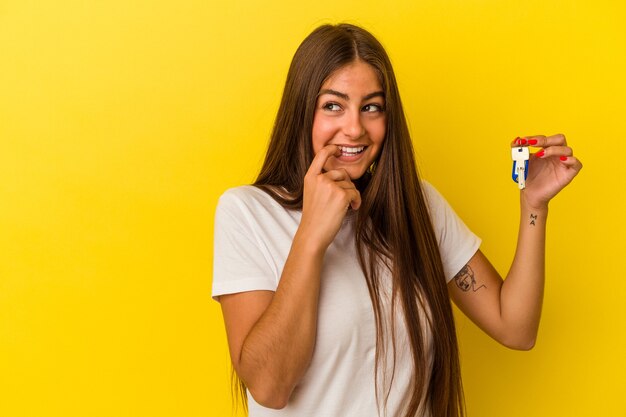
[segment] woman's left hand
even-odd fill
[[[534,153],[530,157],[526,182],[526,187],[523,191],[525,199],[530,205],[537,208],[546,207],[551,199],[560,191],[571,182],[582,168],[582,164],[573,154],[572,148],[568,146],[565,136],[561,134],[549,136],[537,135],[520,138],[513,141],[511,146],[530,146],[543,148],[538,152]]]

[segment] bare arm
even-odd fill
[[[296,383],[300,380],[307,368],[311,358],[316,334],[317,312],[320,282],[320,275],[323,253],[308,246],[303,238],[296,237],[285,265],[278,288],[275,293],[270,291],[254,291],[227,295],[220,297],[220,301],[227,331],[232,362],[238,375],[244,382],[257,402],[271,408],[280,408],[284,407]]]
[[[472,258],[466,267],[462,269],[448,285],[452,299],[462,311],[489,335],[507,347],[526,350],[534,346],[540,320],[545,276],[544,270],[545,258],[545,235],[547,215],[547,208],[543,213],[523,207],[516,252],[506,280],[503,280],[480,250]]]
[[[228,295],[220,297],[228,339],[231,358],[236,371],[258,403],[271,408],[281,408],[285,406],[294,388],[308,368],[315,344],[321,271],[324,255],[339,229],[348,207],[359,209],[360,196],[345,170],[322,172],[325,161],[339,149],[331,144],[318,152],[305,178],[305,186],[302,219],[291,246],[276,292],[266,291],[254,291]]]
[[[564,135],[556,135],[551,137],[535,136],[528,138],[536,144],[545,148],[543,156],[534,156],[531,162],[527,189],[523,190],[520,195],[521,215],[516,252],[510,269],[504,281],[482,253],[478,251],[469,262],[448,285],[449,291],[453,300],[464,313],[491,337],[508,347],[516,349],[531,349],[535,344],[541,314],[545,277],[545,249],[546,227],[549,200],[571,181],[582,167],[579,161],[572,156],[572,149],[567,147]]]

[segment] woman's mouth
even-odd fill
[[[365,149],[368,147],[364,145],[356,146],[345,146],[339,145],[338,147],[341,155],[335,157],[339,161],[348,163],[351,162],[358,161],[362,156]]]
[[[341,151],[341,156],[349,157],[353,157],[363,152],[366,147],[366,146],[349,147],[345,146],[339,146],[339,150]]]

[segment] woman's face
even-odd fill
[[[338,145],[341,151],[341,156],[331,156],[323,167],[326,171],[342,168],[347,171],[352,180],[360,178],[379,155],[385,138],[386,130],[385,100],[383,91],[375,70],[369,64],[357,60],[337,70],[325,81],[320,90],[316,105],[312,133],[313,150],[316,155],[324,146],[331,145]]]

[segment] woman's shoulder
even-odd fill
[[[436,227],[447,221],[452,214],[456,216],[453,209],[450,205],[447,200],[432,184],[425,180],[421,180],[422,191],[431,219]]]
[[[263,191],[252,185],[242,185],[240,186],[233,187],[225,190],[220,197],[220,200],[239,200],[258,199],[261,193],[265,194]]]
[[[421,178],[421,184],[422,192],[427,204],[431,209],[445,202],[444,198],[441,194],[432,184],[425,180]]]
[[[218,209],[236,209],[248,211],[255,211],[260,209],[271,210],[282,209],[282,207],[268,192],[261,188],[253,185],[242,185],[225,190],[219,198],[218,205]]]
[[[218,205],[221,206],[244,205],[246,206],[260,204],[266,204],[271,200],[273,200],[265,191],[253,185],[242,185],[226,189],[219,198]]]

